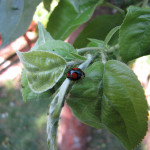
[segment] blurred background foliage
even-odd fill
[[[39,21],[40,22],[46,27],[47,24],[49,20],[49,18],[51,14],[55,8],[58,4],[59,0],[53,0],[50,6],[50,12],[47,11],[44,7],[44,5],[42,1],[39,5],[38,5],[34,15],[33,17],[33,21],[38,22]]]
[[[46,130],[45,131],[47,113],[49,102],[49,100],[36,101],[31,101],[27,103],[23,102],[20,90],[20,86],[16,86],[17,84],[16,82],[10,81],[6,81],[8,82],[4,82],[4,85],[0,87],[0,140],[0,150],[35,150],[47,149]]]

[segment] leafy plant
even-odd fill
[[[50,101],[49,115],[47,123],[47,129],[49,148],[51,150],[57,150],[56,137],[60,114],[62,108],[65,100],[76,117],[83,122],[98,129],[106,128],[118,138],[128,150],[134,149],[142,140],[146,134],[148,123],[148,106],[145,98],[144,91],[134,72],[125,64],[132,60],[150,53],[150,44],[149,40],[150,32],[150,9],[146,0],[138,3],[138,4],[133,1],[125,4],[125,8],[130,4],[137,4],[138,6],[129,6],[127,12],[113,4],[102,0],[85,0],[81,1],[73,0],[61,0],[51,15],[46,29],[52,34],[50,35],[39,22],[38,24],[39,30],[39,38],[33,48],[28,52],[17,52],[17,54],[24,66],[24,71],[22,75],[22,81],[23,87],[22,91],[24,100],[45,96],[53,97]],[[96,8],[102,5],[107,6],[117,10],[121,14],[103,15],[91,21],[83,30],[75,42],[75,46],[81,49],[77,49],[65,42],[61,41],[68,37],[75,29],[85,22],[89,20]],[[80,67],[85,73],[85,78],[75,82],[65,78],[65,74],[68,68],[73,66]],[[45,7],[48,9],[51,1],[44,0]],[[114,1],[118,4],[121,1]]]

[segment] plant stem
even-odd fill
[[[84,48],[78,49],[77,50],[79,54],[84,52],[96,50],[97,51],[103,50],[103,48],[99,47],[88,47]]]
[[[103,52],[105,49],[106,48],[98,47],[87,47],[85,48],[77,49],[78,53],[80,54],[84,52],[93,51],[99,51]],[[115,50],[119,48],[119,44],[117,44],[111,47],[107,50],[104,52],[108,53],[111,53],[115,51]]]
[[[85,66],[85,64],[87,64],[90,62],[95,58],[92,55],[88,54],[87,60],[83,62],[84,61],[76,62],[76,61],[70,61],[70,62],[67,62],[67,66],[71,66],[71,65],[78,65],[78,64],[81,64],[79,67],[79,69],[81,66]],[[81,69],[83,69],[82,67]],[[81,63],[82,63],[82,64]]]
[[[49,114],[47,122],[47,141],[49,145],[49,150],[55,150],[57,149],[56,142],[56,138],[58,125],[58,121],[60,116],[60,113],[62,109],[64,103],[65,97],[65,95],[69,86],[71,81],[69,79],[65,79],[52,101],[49,108]]]
[[[110,48],[108,51],[105,52],[109,53],[114,53],[112,52],[117,51],[115,50],[119,48],[119,44],[117,44],[111,47]]]
[[[70,80],[66,78],[60,87],[59,90],[53,99],[49,108],[49,114],[47,122],[47,133],[48,137],[47,138],[47,142],[48,142],[50,147],[49,149],[57,150],[56,149],[56,135],[58,126],[58,122],[63,105],[63,104],[65,100],[65,96],[71,82]],[[90,54],[88,54],[87,59],[86,61],[82,63],[79,67],[80,69],[84,69],[88,67],[89,64],[93,61],[94,57]]]
[[[69,66],[81,64],[83,61],[75,62],[77,61],[71,61],[67,62],[67,68]]]
[[[107,62],[106,57],[104,53],[101,53],[102,61],[103,65],[104,64]]]
[[[84,63],[81,64],[78,68],[82,69],[86,69],[93,60],[95,58],[90,54],[88,54],[87,59]]]
[[[112,4],[107,2],[108,3],[104,3],[104,5],[112,8],[115,9],[122,14],[125,15],[125,14],[124,10]]]

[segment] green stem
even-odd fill
[[[77,49],[78,53],[80,54],[84,52],[95,51],[101,51],[102,52],[106,49],[102,47],[84,47],[86,48]],[[119,44],[117,44],[111,47],[106,51],[104,52],[108,53],[111,53],[115,51],[115,50],[119,48]]]
[[[87,60],[83,62],[83,61],[78,61],[77,63],[76,61],[70,61],[70,62],[67,62],[67,68],[68,66],[72,66],[72,65],[78,65],[78,64],[81,64],[81,65],[79,66],[79,69],[81,66],[85,66],[88,65],[95,58],[92,55],[88,54],[88,56],[87,56]],[[81,69],[83,69],[82,67]],[[86,68],[86,67],[83,67]],[[85,64],[87,64],[85,65]],[[81,63],[82,63],[82,64]]]
[[[49,108],[49,114],[47,122],[47,141],[49,146],[49,150],[55,150],[57,149],[56,140],[57,131],[59,118],[60,117],[60,113],[62,109],[63,106],[66,93],[71,81],[69,79],[65,79],[63,83],[58,90],[58,91],[52,101]]]
[[[102,62],[104,65],[107,61],[106,57],[104,53],[101,53],[102,61]]]
[[[90,54],[87,55],[87,60],[78,67],[78,68],[82,69],[86,69],[93,60],[95,58]]]
[[[78,53],[81,54],[81,53],[89,51],[94,51],[92,50],[96,51],[94,50],[99,51],[104,49],[100,47],[87,47],[85,48],[77,49]]]
[[[115,45],[111,47],[109,47],[111,48],[106,51],[108,53],[112,53],[118,49],[119,49],[119,44],[117,44]]]
[[[67,63],[67,67],[74,65],[77,65],[82,63],[84,61],[81,62],[80,60],[79,62],[75,61],[70,61],[68,62]]]
[[[50,146],[50,150],[53,146],[54,148],[52,149],[56,149],[56,145],[53,143],[57,142],[55,141],[56,137],[56,133],[53,136],[52,132],[55,132],[53,131],[57,132],[57,128],[58,124],[57,122],[59,119],[60,113],[63,106],[64,100],[65,100],[65,96],[71,82],[70,80],[66,78],[60,87],[57,93],[53,99],[49,108],[49,114],[47,122],[47,136],[48,134],[47,140]],[[79,68],[83,69],[87,68],[89,64],[93,61],[94,57],[90,54],[87,55],[87,60],[80,65]]]
[[[104,5],[109,7],[115,9],[122,14],[125,15],[125,14],[124,10],[112,4],[107,2],[108,3],[104,3]]]

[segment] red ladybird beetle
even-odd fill
[[[75,80],[73,81],[78,80],[85,77],[85,73],[79,68],[73,68],[71,69],[66,73],[66,77],[71,80]]]

